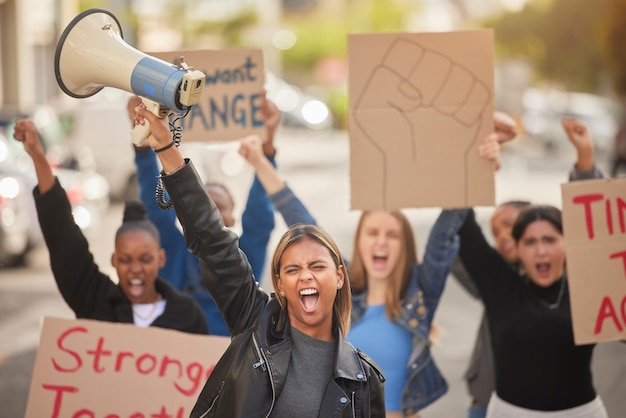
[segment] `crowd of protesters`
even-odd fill
[[[443,210],[431,228],[421,261],[411,224],[402,210],[363,210],[356,229],[349,263],[329,233],[323,229],[277,171],[274,135],[281,119],[277,107],[263,96],[261,111],[268,132],[265,142],[254,136],[240,139],[239,153],[253,167],[255,174],[242,217],[241,237],[230,229],[235,223],[233,196],[225,185],[201,179],[193,165],[175,145],[167,122],[148,111],[138,96],[130,97],[127,113],[133,124],[151,123],[148,145],[134,148],[141,202],[127,202],[110,261],[120,280],[116,283],[97,267],[87,239],[73,219],[67,194],[52,170],[32,120],[17,120],[14,135],[32,159],[39,182],[32,192],[58,290],[76,317],[173,329],[189,333],[229,336],[232,342],[208,378],[190,416],[353,417],[415,418],[431,403],[444,402],[449,383],[434,361],[432,338],[435,317],[449,272],[485,306],[465,378],[471,398],[466,416],[498,418],[535,417],[608,417],[606,409],[592,381],[591,364],[595,344],[576,345],[574,341],[561,209],[533,201],[506,201],[496,207],[489,222],[496,247],[489,245],[471,208]],[[570,175],[570,182],[605,177],[595,162],[593,140],[587,126],[574,119],[564,119],[561,124],[578,156]],[[478,151],[496,171],[499,167],[501,144],[516,139],[516,123],[504,114],[495,113],[492,132],[485,137]],[[287,226],[274,250],[269,268],[272,292],[263,291],[258,282],[265,272],[268,242],[275,227],[275,212],[282,216]],[[163,187],[174,210],[162,210],[153,197],[156,187]],[[612,172],[615,176],[622,162],[618,153]],[[623,141],[619,132],[616,138],[618,151]]]

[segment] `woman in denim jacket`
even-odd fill
[[[456,235],[467,214],[467,210],[443,210],[431,230],[422,264],[418,263],[413,231],[407,218],[399,211],[380,211],[363,212],[358,226],[350,272],[353,289],[352,327],[347,339],[368,354],[382,369],[386,376],[385,387],[387,417],[416,416],[418,412],[446,393],[448,385],[431,357],[429,336],[433,317],[443,291],[450,264],[457,254],[458,246]],[[269,161],[263,157],[258,138],[251,137],[241,143],[240,154],[253,165],[258,176],[275,208],[281,212],[287,224],[303,223],[314,224],[315,220],[301,202],[279,176]],[[496,163],[499,157],[499,147],[496,139],[489,135],[481,149],[482,155]]]

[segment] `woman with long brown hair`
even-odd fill
[[[386,417],[413,416],[446,393],[448,385],[435,364],[430,352],[432,321],[444,287],[449,267],[458,250],[456,235],[465,218],[467,210],[444,210],[432,227],[423,260],[419,262],[412,228],[406,216],[400,211],[377,210],[364,212],[361,216],[355,237],[353,254],[349,267],[350,277],[353,290],[352,299],[351,329],[347,340],[374,359],[385,375]],[[243,141],[240,152],[254,167],[257,174],[275,208],[280,210],[287,224],[300,223],[316,223],[314,219],[261,152],[259,139],[252,137]],[[496,134],[486,137],[479,152],[497,166],[499,158],[499,144]]]

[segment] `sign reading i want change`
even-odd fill
[[[106,417],[151,417],[174,418],[188,417],[207,378],[231,341],[228,337],[190,334],[156,327],[140,328],[134,325],[88,320],[75,320],[52,318],[45,318],[35,363],[25,418]]]
[[[225,49],[221,50],[197,50],[148,53],[150,55],[171,63],[182,56],[187,65],[205,73],[205,83],[199,103],[191,107],[189,114],[181,120],[183,141],[219,142],[237,140],[248,135],[257,134],[262,140],[266,139],[265,125],[261,114],[262,98],[265,81],[265,71],[262,51],[258,49]]]

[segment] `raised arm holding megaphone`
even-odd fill
[[[181,60],[176,64],[172,64],[146,54],[131,47],[123,40],[120,24],[112,13],[103,9],[88,9],[75,17],[64,30],[57,45],[55,56],[55,75],[60,88],[68,95],[75,98],[87,98],[97,93],[105,87],[113,87],[134,93],[141,97],[148,109],[161,118],[167,116],[171,111],[185,115],[191,105],[198,104],[205,80],[205,74],[189,67]],[[143,145],[149,132],[149,125],[137,125],[131,132],[131,138],[136,145]]]

